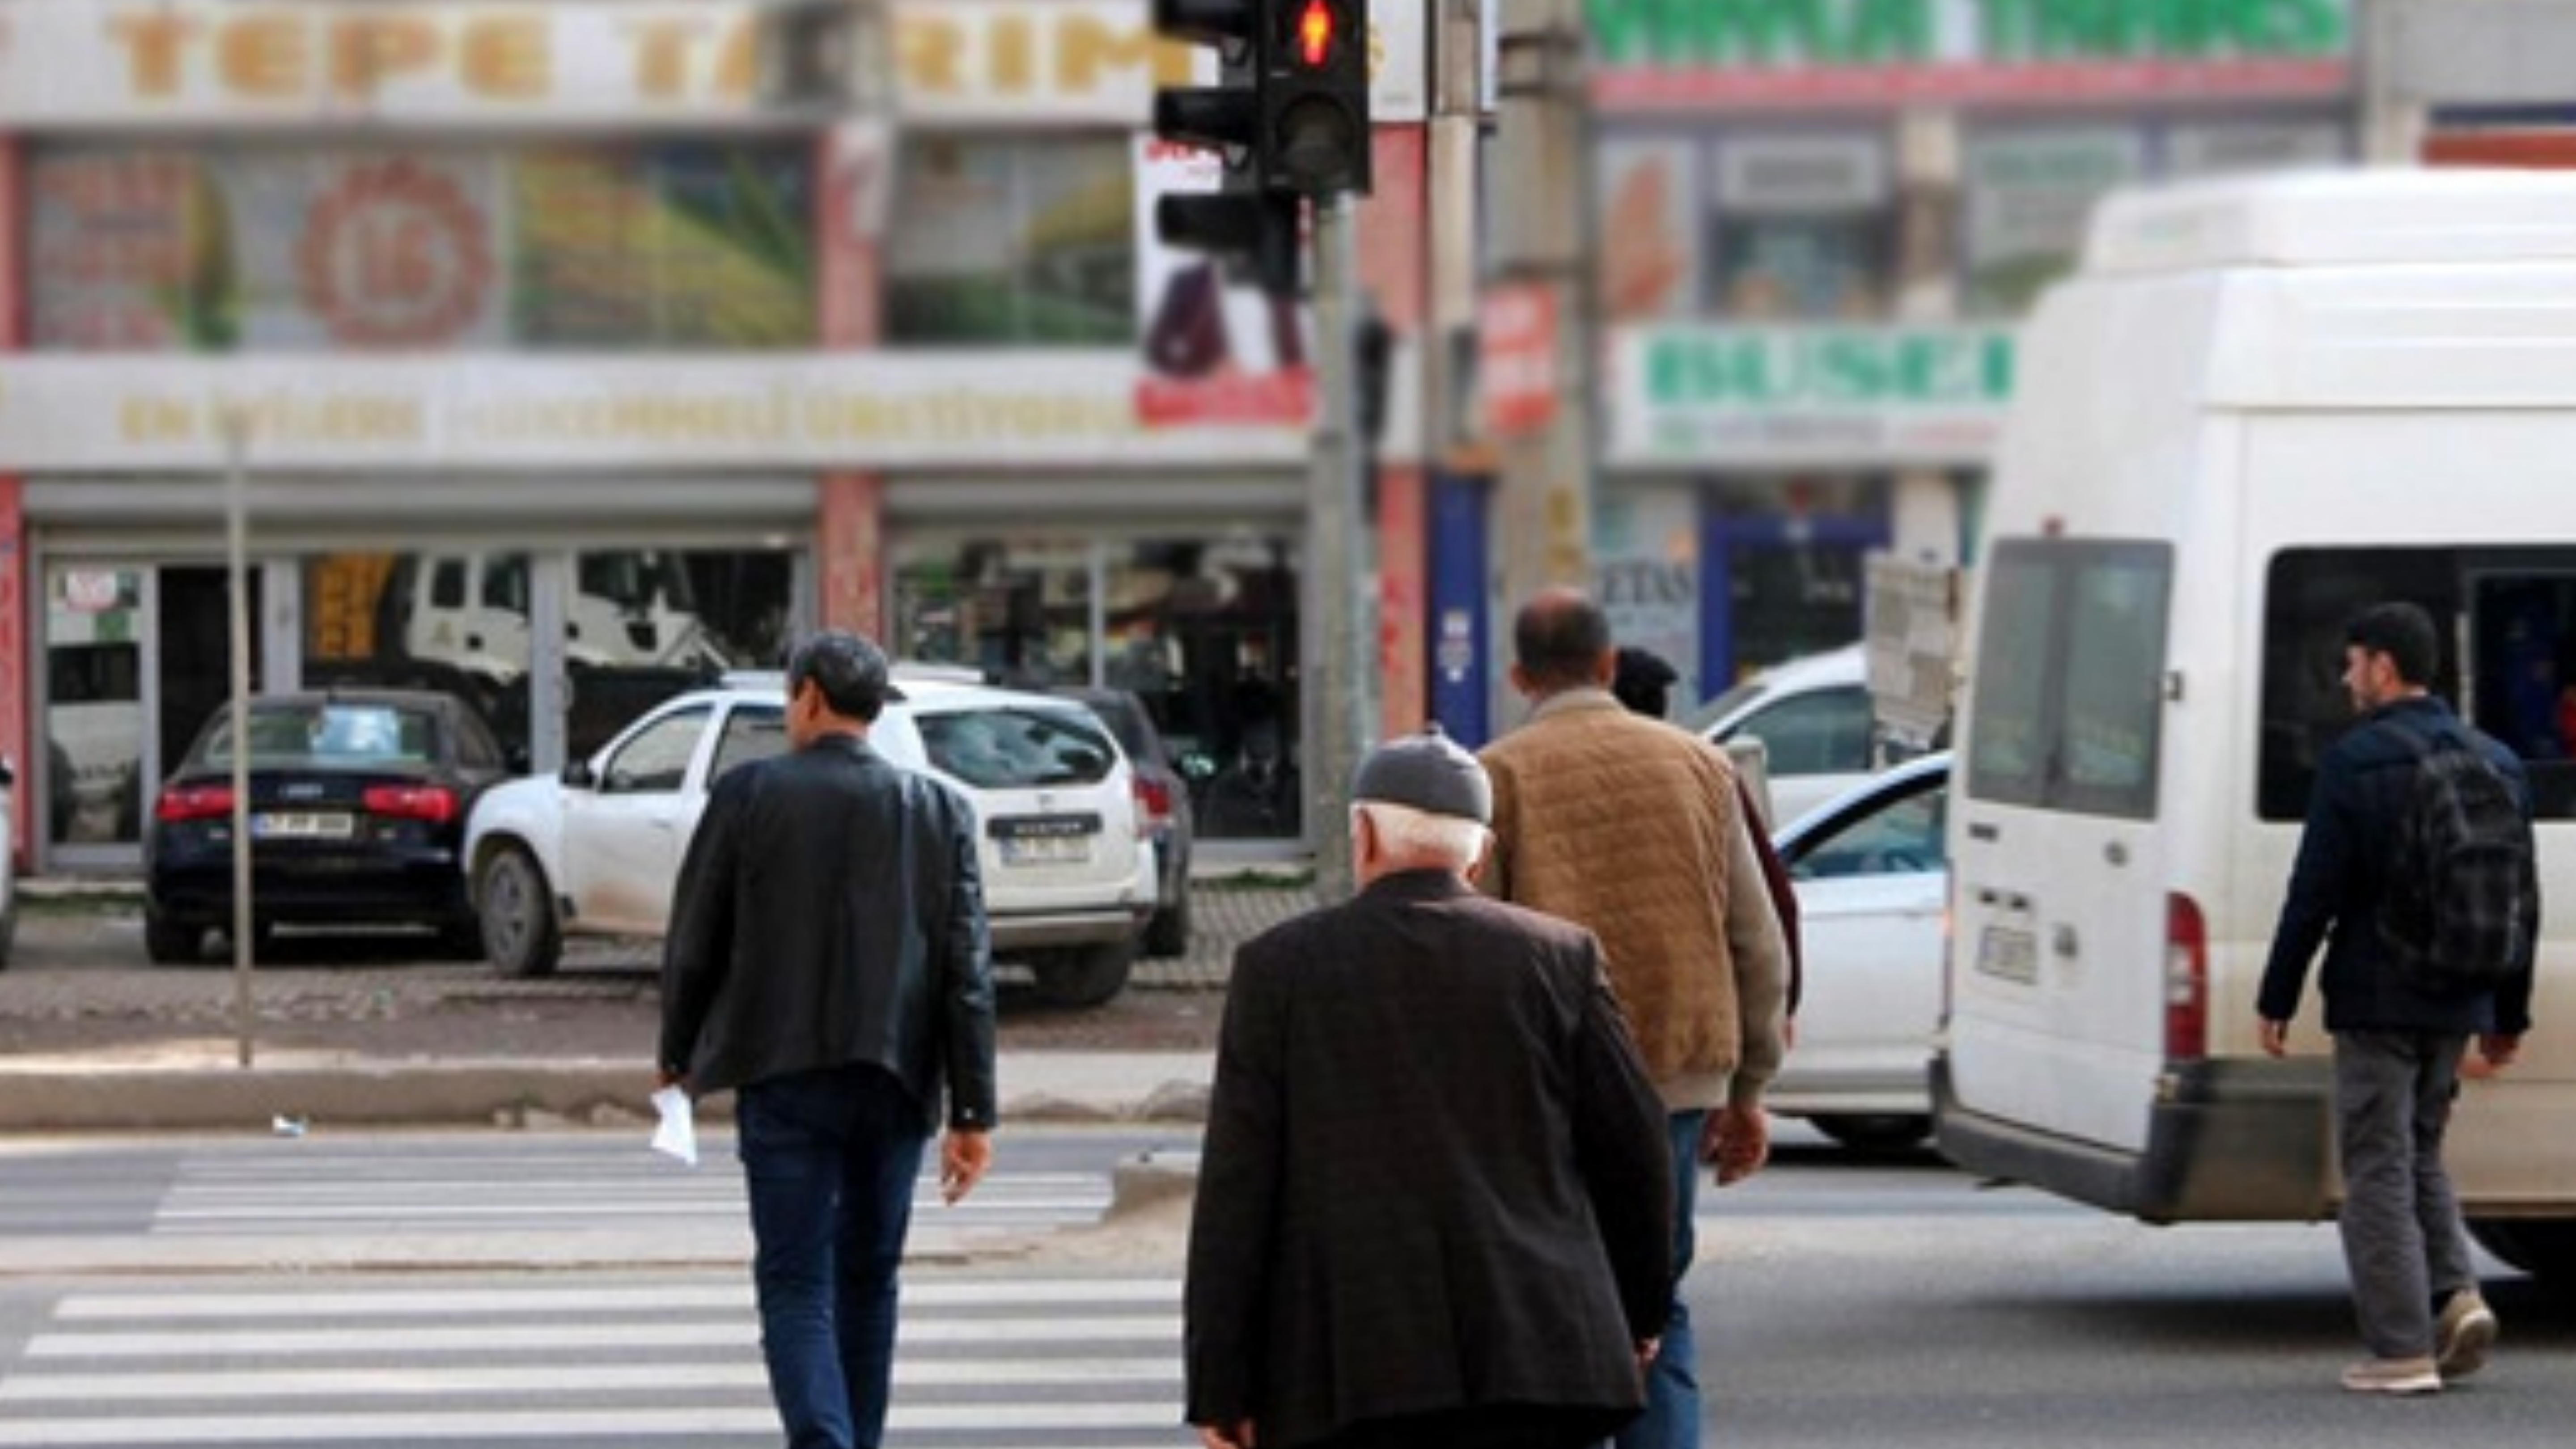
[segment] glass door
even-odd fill
[[[43,718],[41,808],[43,829],[56,857],[78,864],[81,858],[130,857],[140,846],[148,719],[144,690],[150,572],[141,568],[71,564],[48,568],[45,587],[46,704]]]

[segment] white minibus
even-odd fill
[[[2479,1240],[2506,1261],[2547,1276],[2576,1277],[2576,709],[2558,705],[2576,679],[2576,176],[2387,170],[2274,177],[2116,196],[2098,211],[2079,272],[2047,295],[2023,339],[1969,615],[1949,840],[1953,890],[1945,1020],[1932,1069],[1938,1143],[1956,1163],[2150,1221],[2322,1219],[2338,1205],[2327,1065],[2313,967],[2289,1061],[2260,1053],[2254,1001],[2320,753],[2351,719],[2340,681],[2343,624],[2366,603],[2403,597],[2429,608],[2447,632],[2440,694],[2523,756],[2535,789],[2544,913],[2532,1036],[2510,1070],[2467,1083],[2447,1152]]]

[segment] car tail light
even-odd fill
[[[2165,962],[2165,1054],[2168,1060],[2196,1060],[2206,1056],[2208,1033],[2208,995],[2206,927],[2202,911],[2190,897],[2176,892],[2168,896],[2167,935]]]
[[[368,787],[362,797],[365,808],[374,815],[444,824],[457,816],[457,800],[454,792],[442,786],[403,786],[381,785]]]
[[[229,816],[234,808],[234,793],[228,785],[173,785],[163,790],[156,803],[155,814],[159,821],[170,823]]]
[[[1152,822],[1160,822],[1171,817],[1173,810],[1173,798],[1168,782],[1158,779],[1148,779],[1140,776],[1133,779],[1133,794],[1140,816]]]

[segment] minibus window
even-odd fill
[[[2154,813],[2172,549],[2156,543],[2022,539],[2000,541],[1992,556],[1980,638],[1969,768],[1969,793],[1983,800],[2129,818],[2148,818]]]
[[[2576,818],[2576,547],[2471,547],[2291,549],[2274,558],[2267,580],[2257,814],[2267,821],[2297,821],[2305,816],[2319,758],[2354,720],[2342,679],[2344,626],[2359,609],[2385,599],[2408,599],[2432,612],[2445,646],[2432,688],[2474,725],[2508,745],[2522,759],[2539,819]]]
[[[2156,549],[2073,558],[2067,577],[2067,644],[2064,654],[2064,720],[2055,803],[2067,808],[2142,819],[2154,814],[2160,690],[2164,662],[2170,554]]]
[[[1980,799],[2036,806],[2044,796],[2046,755],[2043,737],[2055,570],[2044,545],[2032,540],[2000,543],[1990,563],[1975,680],[1975,715],[1970,766],[1971,793]]]

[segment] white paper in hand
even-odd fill
[[[693,1167],[699,1163],[692,1104],[686,1092],[678,1084],[658,1089],[650,1099],[660,1118],[651,1142],[652,1149]]]

